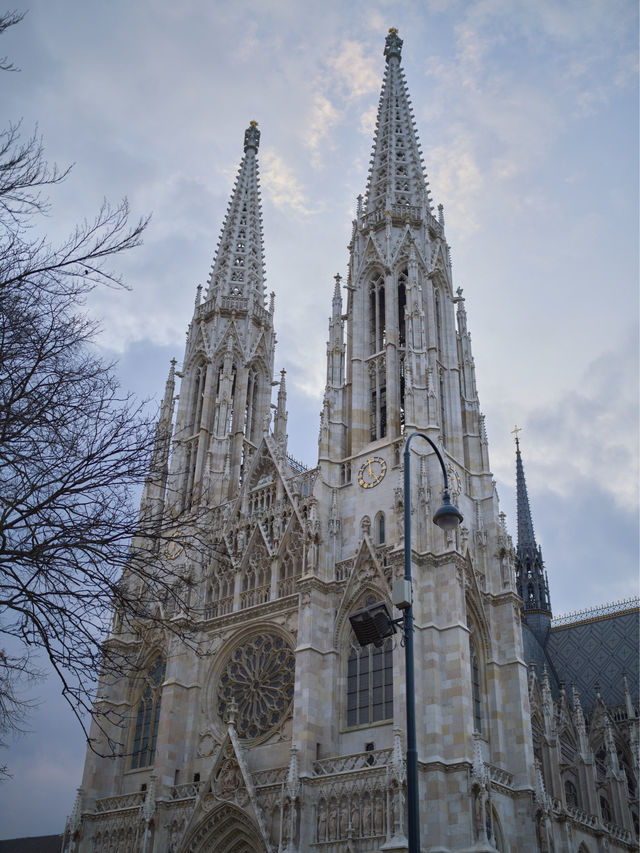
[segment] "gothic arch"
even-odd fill
[[[268,853],[263,837],[257,824],[250,815],[231,804],[222,804],[206,816],[193,830],[180,848],[180,853],[236,853]]]
[[[131,710],[128,739],[130,756],[129,769],[137,769],[153,766],[157,739],[162,696],[162,689],[166,671],[166,660],[163,652],[155,650],[146,656],[146,662],[140,669],[132,685],[130,706]]]

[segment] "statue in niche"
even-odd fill
[[[358,804],[356,800],[353,800],[351,808],[351,824],[355,837],[359,836],[360,832],[360,816]]]
[[[337,835],[337,809],[335,803],[331,803],[329,810],[328,826],[329,836],[329,840],[335,840]]]
[[[317,827],[317,841],[321,842],[326,840],[327,817],[325,804],[324,801],[320,803],[318,810]]]
[[[383,821],[383,809],[381,797],[378,795],[375,800],[374,807],[374,828],[376,836],[382,835],[384,830]]]
[[[362,816],[362,836],[371,835],[371,807],[370,798],[367,796],[364,802]]]
[[[347,837],[349,825],[349,808],[346,800],[342,802],[340,812],[340,837],[343,838]]]

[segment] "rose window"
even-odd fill
[[[226,720],[229,707],[234,699],[237,708],[236,717],[236,728],[240,737],[252,739],[267,733],[281,722],[289,709],[294,693],[294,653],[283,637],[273,634],[267,634],[254,637],[235,649],[231,654],[222,671],[219,682],[217,710],[222,719]]]

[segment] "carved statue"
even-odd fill
[[[328,828],[329,832],[329,840],[335,840],[337,833],[337,809],[335,803],[332,803],[329,810]]]
[[[340,837],[343,838],[347,837],[348,833],[349,823],[349,809],[348,804],[346,800],[342,802],[340,812]]]
[[[384,831],[383,814],[383,809],[381,797],[377,795],[374,805],[374,829],[376,835],[382,835]]]
[[[317,841],[321,842],[326,840],[327,817],[325,803],[321,802],[318,809],[317,828]]]
[[[360,835],[360,815],[357,801],[354,800],[351,807],[351,825],[353,829],[354,833],[356,837]]]
[[[366,836],[371,834],[371,804],[368,796],[364,801],[362,816],[362,835]]]

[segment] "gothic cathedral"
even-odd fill
[[[430,521],[442,498],[443,472],[427,442],[412,442],[411,492],[415,673],[421,847],[423,851],[635,850],[633,820],[626,790],[638,768],[617,759],[614,725],[601,720],[611,814],[601,814],[587,734],[573,748],[584,759],[574,787],[593,785],[593,797],[579,808],[553,780],[547,747],[563,713],[575,731],[575,702],[552,692],[546,669],[530,667],[522,638],[522,555],[514,548],[498,504],[478,397],[463,291],[454,285],[442,207],[432,204],[401,60],[402,39],[390,29],[368,183],[353,220],[346,281],[336,275],[328,333],[326,383],[320,419],[317,466],[309,469],[288,455],[286,374],[274,383],[274,295],[266,292],[258,163],[260,133],[254,121],[244,135],[244,151],[206,289],[198,292],[181,370],[172,363],[160,416],[158,454],[143,496],[143,508],[181,521],[174,539],[159,549],[158,560],[172,561],[189,581],[186,609],[165,617],[191,620],[200,652],[163,633],[119,638],[140,645],[137,677],[102,685],[99,702],[121,711],[121,755],[107,760],[88,750],[83,779],[67,829],[65,849],[86,853],[371,853],[407,850],[406,805],[405,659],[398,632],[377,646],[357,644],[348,616],[372,602],[385,602],[392,613],[391,582],[403,576],[403,451],[406,435],[420,430],[442,450],[453,501],[465,519],[456,532],[443,532]],[[536,579],[531,613],[551,610],[539,558]],[[192,549],[183,532],[196,524],[202,548]]]

